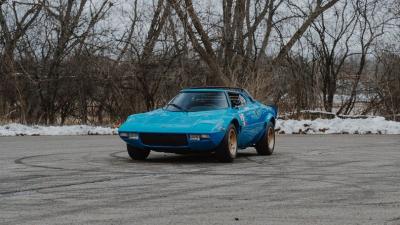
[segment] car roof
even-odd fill
[[[227,91],[223,89],[219,89],[203,88],[198,88],[194,89],[190,88],[184,88],[186,89],[182,89],[181,92],[222,92]]]
[[[249,93],[246,89],[241,88],[237,87],[217,86],[204,86],[202,87],[192,87],[183,89],[181,92],[211,92],[209,91],[216,92],[221,92],[225,91],[241,93],[245,95],[252,101],[254,101],[254,99]]]
[[[203,86],[199,87],[191,87],[183,89],[183,91],[230,91],[241,92],[245,91],[244,89],[236,87],[217,86],[216,86]]]

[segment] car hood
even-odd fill
[[[151,132],[164,133],[168,132],[181,133],[200,133],[217,132],[223,130],[225,122],[230,119],[229,110],[225,109],[221,110],[217,110],[194,112],[174,112],[160,109],[153,111],[129,116],[125,123],[123,123],[119,129],[120,132]]]

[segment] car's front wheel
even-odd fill
[[[127,144],[127,150],[130,157],[134,160],[143,160],[147,158],[150,153],[150,150],[147,150],[136,148]]]
[[[270,155],[273,153],[275,145],[275,133],[274,126],[272,123],[268,123],[265,134],[261,139],[256,145],[256,149],[258,154],[261,155]]]
[[[237,134],[235,126],[231,124],[228,129],[220,145],[217,149],[215,153],[217,159],[222,162],[233,162],[234,158],[236,157],[237,151]]]

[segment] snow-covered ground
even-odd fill
[[[375,118],[359,119],[342,119],[338,118],[330,119],[302,120],[278,120],[277,122],[276,129],[279,134],[400,134],[400,122],[390,121],[385,120],[383,117],[373,117]],[[36,125],[30,126],[13,123],[12,124],[0,125],[0,136],[19,136],[28,135],[28,136],[43,135],[114,135],[118,133],[116,128],[82,125],[60,126],[40,126]]]
[[[110,135],[117,134],[117,129],[112,128],[108,127],[104,127],[84,125],[55,126],[41,126],[35,125],[29,126],[15,123],[11,123],[13,124],[0,125],[0,136],[21,136],[26,135],[31,136],[46,135],[50,136],[57,135]]]
[[[302,120],[278,120],[276,127],[277,132],[281,134],[298,134],[296,133],[305,134],[400,134],[400,122],[392,121],[388,121],[381,117],[372,117],[374,118],[360,119],[342,119],[338,118],[330,119]]]

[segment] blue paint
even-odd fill
[[[144,113],[130,115],[124,123],[118,128],[119,133],[159,133],[186,134],[188,142],[187,146],[148,146],[143,144],[141,140],[132,140],[125,137],[121,137],[126,143],[138,148],[164,152],[201,151],[212,151],[216,149],[223,139],[227,129],[232,122],[237,120],[238,126],[238,145],[241,149],[254,145],[263,136],[267,124],[276,119],[277,111],[275,107],[263,105],[259,102],[254,100],[246,91],[238,89],[233,90],[231,89],[218,88],[214,89],[210,88],[201,89],[197,88],[195,89],[184,89],[179,93],[190,92],[221,92],[225,94],[228,107],[222,109],[202,111],[172,111],[168,110],[164,107],[156,110]],[[238,107],[233,107],[228,94],[239,94],[246,103]],[[189,134],[209,134],[210,138],[197,141],[189,140]]]

